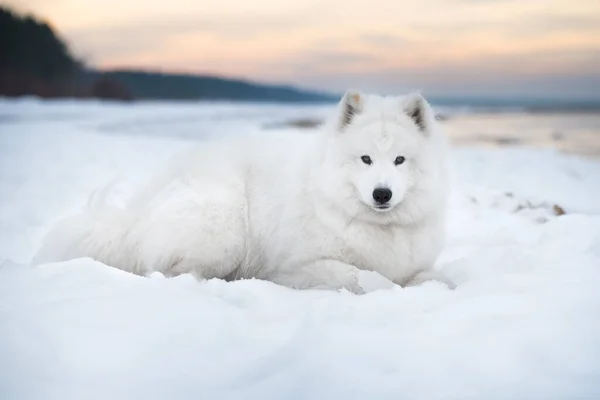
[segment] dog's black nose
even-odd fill
[[[389,202],[392,197],[392,192],[390,189],[386,188],[378,188],[373,191],[373,197],[377,204],[384,204],[388,202]]]

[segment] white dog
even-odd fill
[[[103,204],[88,206],[83,213],[63,220],[49,233],[34,262],[58,261],[80,257],[90,257],[111,266],[142,275],[157,271],[169,276],[190,272],[200,279],[221,278],[229,280],[255,277],[298,289],[318,288],[345,289],[358,293],[398,285],[412,285],[433,279],[453,285],[432,267],[444,245],[444,219],[448,195],[447,142],[427,101],[418,93],[394,98],[348,91],[341,100],[335,116],[316,134],[222,140],[204,144],[174,164],[137,194],[124,210]]]

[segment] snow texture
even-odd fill
[[[453,151],[455,184],[451,204],[448,246],[438,264],[459,286],[454,292],[432,281],[416,288],[381,290],[360,297],[346,292],[291,290],[259,279],[228,283],[218,280],[199,282],[188,275],[167,279],[160,275],[137,277],[86,258],[34,267],[27,264],[54,220],[80,209],[94,189],[116,178],[120,179],[110,200],[119,205],[142,181],[194,141],[218,134],[249,134],[288,118],[320,116],[329,111],[328,107],[303,106],[160,103],[130,105],[66,102],[0,101],[0,361],[0,399],[554,399],[600,399],[600,163],[547,150],[528,148],[458,148]]]

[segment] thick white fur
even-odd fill
[[[307,134],[229,139],[205,143],[174,162],[169,169],[143,187],[124,209],[92,203],[80,214],[62,220],[50,231],[35,259],[35,263],[90,257],[112,266],[141,275],[159,271],[169,276],[190,272],[200,279],[217,277],[225,279],[260,278],[295,288],[345,288],[356,293],[392,286],[416,284],[433,279],[453,284],[432,268],[444,244],[444,220],[448,191],[446,138],[439,128],[429,105],[419,94],[397,97],[382,97],[349,90],[340,102],[336,115],[316,134]],[[391,207],[386,210],[375,209],[372,193],[377,186],[392,189]],[[411,115],[416,107],[420,111],[424,128],[417,125]],[[368,166],[360,159],[368,154],[374,163]],[[407,158],[402,165],[394,165],[397,155]]]

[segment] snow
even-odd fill
[[[448,246],[438,264],[459,286],[453,291],[433,282],[418,287],[378,291],[358,297],[347,292],[297,291],[254,279],[228,283],[218,280],[199,282],[188,275],[167,279],[156,273],[148,278],[135,276],[87,259],[32,267],[27,264],[54,220],[78,210],[95,188],[119,177],[112,202],[121,203],[143,180],[192,143],[212,135],[250,133],[289,118],[323,116],[328,106],[303,106],[179,103],[117,104],[27,101],[0,101],[0,263],[0,355],[0,392],[3,399],[144,399],[166,398],[189,399],[331,399],[335,398],[418,399],[592,399],[600,395],[600,162],[546,149],[523,147],[459,147],[453,150],[455,184],[451,204]],[[553,206],[557,205],[567,213],[557,216]]]

